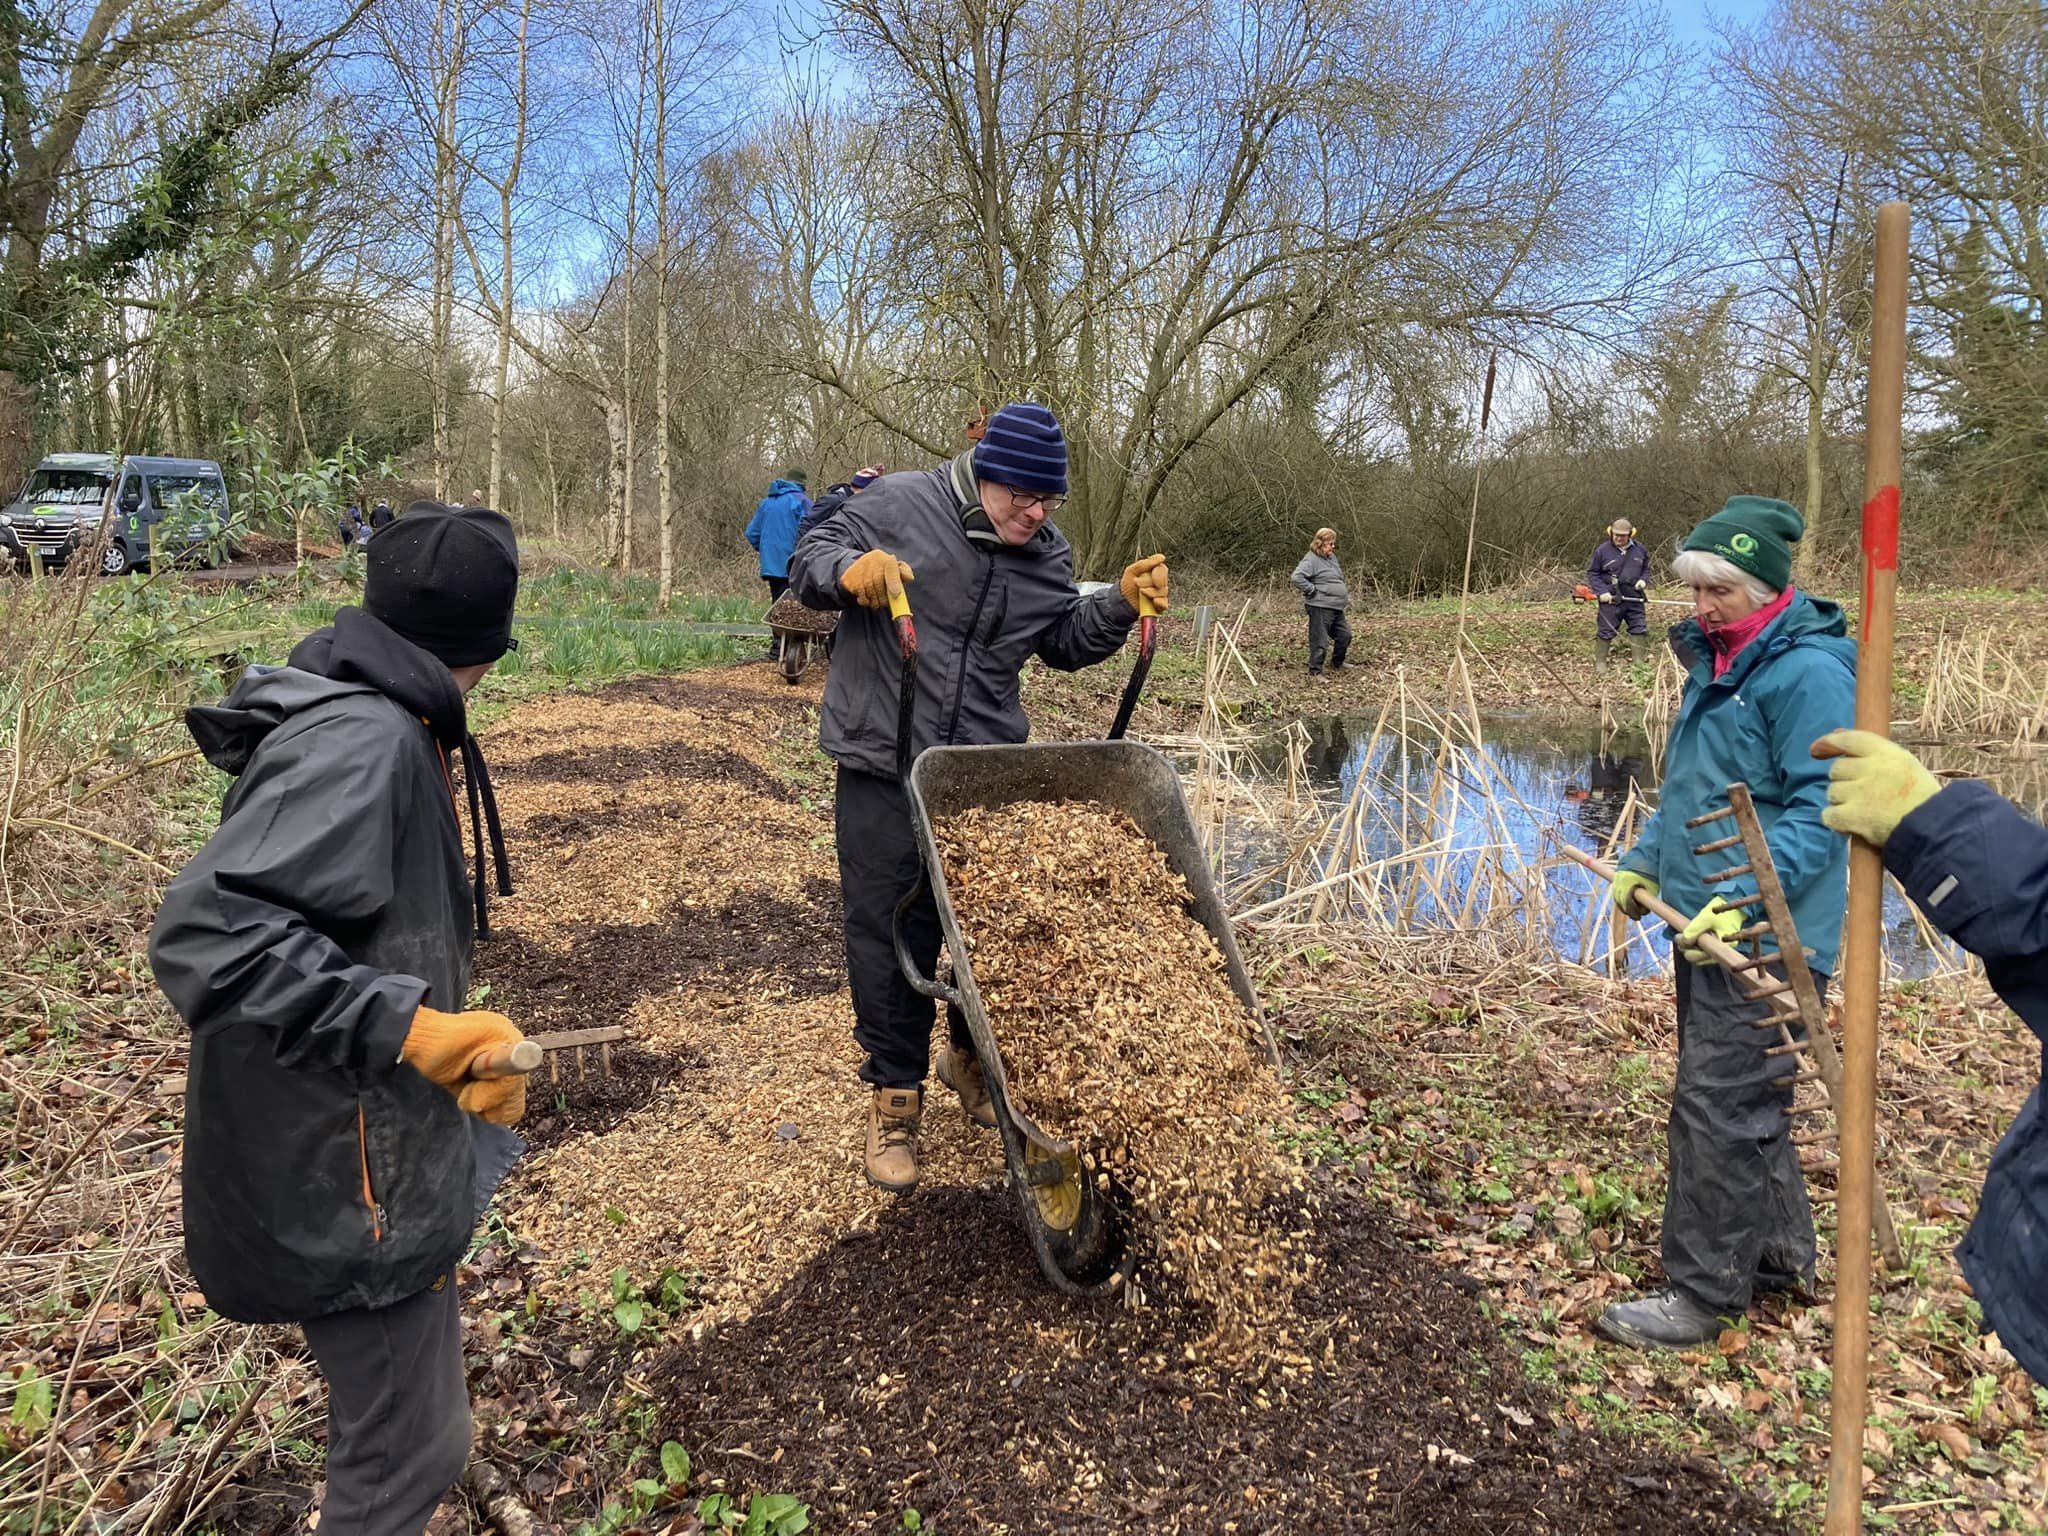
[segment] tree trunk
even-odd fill
[[[658,602],[665,609],[674,590],[674,515],[672,469],[670,449],[671,395],[671,348],[668,303],[671,218],[666,139],[667,119],[667,0],[651,0],[655,20],[652,75],[655,98],[655,132],[653,168],[657,222],[655,308],[656,369],[655,400],[658,552]]]
[[[1824,327],[1826,320],[1824,307],[1816,305],[1817,312],[1811,319],[1806,381],[1807,407],[1805,453],[1806,497],[1803,509],[1807,532],[1794,549],[1794,578],[1799,585],[1808,585],[1818,556],[1819,538],[1823,520],[1824,480],[1825,398],[1827,374]]]
[[[38,394],[36,386],[22,381],[14,371],[0,369],[0,493],[9,496],[24,483],[31,468],[33,436]]]
[[[606,503],[600,538],[602,560],[608,564],[616,560],[620,552],[621,517],[624,506],[624,491],[629,462],[625,438],[624,409],[618,401],[608,398],[602,403],[609,450]]]
[[[514,102],[515,132],[509,164],[499,186],[501,260],[496,369],[491,429],[489,472],[489,505],[501,506],[505,427],[514,318],[514,224],[513,199],[521,175],[528,131],[528,34],[533,0],[525,0],[518,23],[516,81]]]
[[[438,0],[436,45],[445,50],[435,82],[439,97],[436,129],[430,359],[432,378],[433,487],[437,500],[449,501],[452,451],[451,387],[457,204],[460,188],[457,160],[460,85],[466,46],[463,0]]]

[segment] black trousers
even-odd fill
[[[330,1389],[325,1494],[320,1507],[319,1530],[327,1536],[418,1536],[462,1473],[471,1449],[472,1422],[462,1360],[459,1300],[452,1272],[439,1286],[383,1308],[338,1313],[304,1322],[303,1331]]]
[[[1662,1260],[1671,1283],[1723,1315],[1738,1315],[1749,1306],[1759,1268],[1811,1276],[1815,1262],[1815,1237],[1810,1206],[1786,1110],[1793,1100],[1794,1058],[1765,1056],[1780,1037],[1754,1026],[1770,1006],[1744,997],[1732,976],[1713,964],[1697,966],[1676,958],[1679,1062],[1667,1132],[1669,1171],[1662,1234]],[[1815,981],[1824,991],[1827,978],[1816,971]]]
[[[764,576],[763,579],[769,588],[771,599],[771,605],[782,597],[787,591],[790,583],[786,577]]]
[[[1323,670],[1326,645],[1330,647],[1330,666],[1337,669],[1344,666],[1352,635],[1344,610],[1311,606],[1307,610],[1309,625],[1309,671],[1317,674]]]
[[[936,903],[923,881],[923,868],[906,792],[897,781],[840,767],[835,796],[835,829],[842,890],[848,971],[856,1019],[854,1035],[866,1058],[860,1070],[861,1080],[881,1088],[919,1088],[927,1075],[936,1003],[915,990],[900,972],[891,927],[896,907],[908,892],[922,888],[922,896],[904,916],[906,943],[921,974],[930,976],[942,944]],[[954,1044],[967,1045],[970,1039],[963,1016],[949,1007],[949,1037]]]

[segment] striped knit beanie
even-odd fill
[[[1030,492],[1064,496],[1068,491],[1066,442],[1057,418],[1044,406],[1027,402],[1012,402],[1001,407],[988,421],[985,432],[972,451],[973,468],[980,479]]]

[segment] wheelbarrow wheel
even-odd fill
[[[779,669],[786,683],[793,685],[799,681],[808,663],[809,657],[809,643],[807,637],[785,632],[779,635]]]
[[[1115,1201],[1081,1166],[1072,1151],[1062,1154],[1027,1140],[1025,1151],[1028,1198],[1025,1202],[1025,1219],[1039,1227],[1052,1258],[1062,1274],[1078,1285],[1090,1286],[1102,1284],[1119,1268],[1127,1251],[1127,1237],[1122,1213]]]

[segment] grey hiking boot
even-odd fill
[[[1637,1348],[1686,1348],[1717,1339],[1725,1324],[1720,1316],[1675,1287],[1668,1287],[1631,1302],[1613,1304],[1605,1310],[1595,1324],[1596,1331],[1609,1340]]]
[[[936,1074],[942,1085],[956,1093],[968,1118],[975,1124],[986,1129],[996,1129],[997,1121],[980,1062],[972,1047],[950,1045],[939,1054]]]
[[[894,1193],[908,1193],[919,1181],[917,1141],[921,1115],[921,1093],[914,1089],[875,1088],[871,1096],[864,1163],[866,1175],[870,1182]]]

